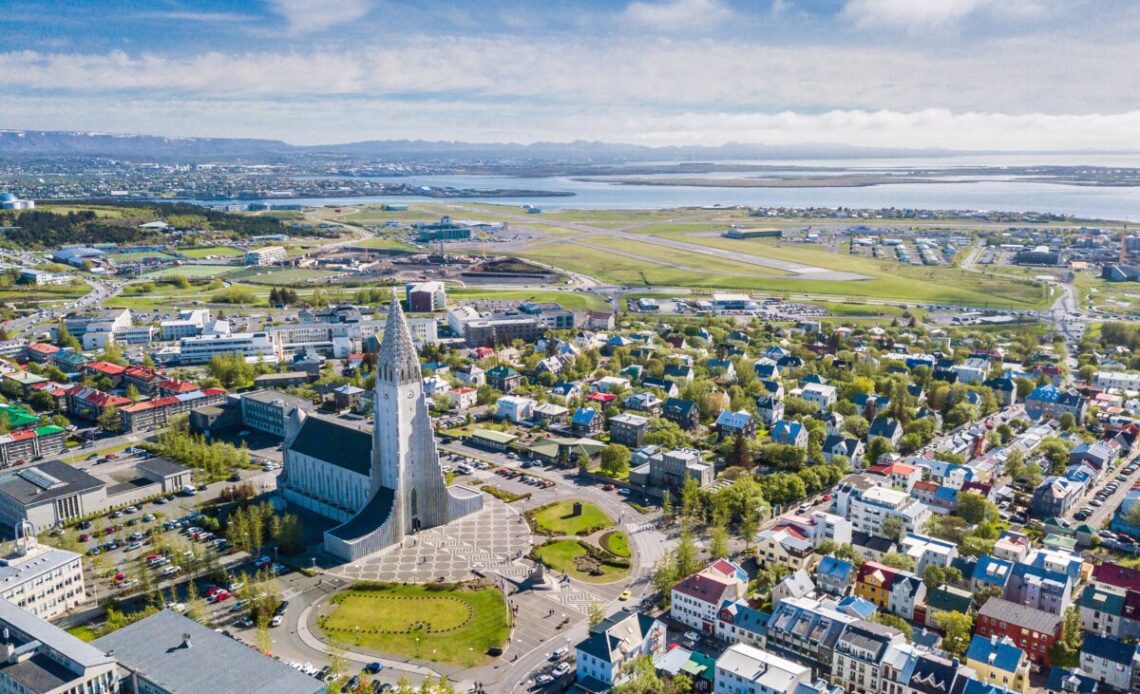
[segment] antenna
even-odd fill
[[[1125,222],[1121,234],[1119,263],[1122,265],[1126,263],[1127,259],[1127,249],[1128,227]]]

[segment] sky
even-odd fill
[[[270,138],[300,144],[406,139],[508,142],[594,140],[652,145],[841,143],[865,146],[1001,150],[1140,150],[1140,1],[1120,0],[230,0],[0,0],[0,129],[74,130],[182,136]]]

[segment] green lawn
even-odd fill
[[[602,536],[601,541],[602,547],[617,555],[628,559],[631,555],[628,538],[623,531],[613,531]]]
[[[363,240],[353,244],[355,246],[365,248],[385,250],[395,250],[413,252],[419,250],[412,245],[391,237],[376,237]]]
[[[688,252],[648,242],[636,242],[623,238],[615,238],[600,236],[591,236],[584,242],[625,253],[632,253],[648,261],[663,264],[678,264],[719,275],[754,275],[785,276],[791,274],[781,269],[752,264],[696,253]]]
[[[802,247],[766,245],[759,241],[741,241],[736,248],[739,252],[773,257],[820,267],[845,270],[868,275],[872,280],[844,281],[752,276],[698,272],[666,267],[652,257],[665,258],[657,248],[648,259],[640,259],[611,255],[602,250],[569,243],[556,243],[518,251],[515,255],[595,277],[618,285],[750,290],[778,295],[809,297],[823,295],[981,306],[1009,309],[1028,309],[1046,307],[1053,299],[1037,282],[965,272],[954,268],[905,266],[892,261],[880,261]],[[720,263],[742,264],[669,250],[685,265],[695,267],[723,267]],[[722,239],[691,236],[683,240],[703,245]],[[752,275],[768,274],[767,268],[748,266]],[[631,247],[620,242],[602,240],[617,249]],[[602,237],[591,237],[592,244]]]
[[[199,259],[206,258],[210,256],[239,256],[244,255],[243,251],[239,249],[227,246],[213,246],[207,247],[177,249],[177,253],[188,258]]]
[[[170,267],[146,274],[147,278],[163,278],[180,276],[191,278],[219,276],[236,272],[242,269],[242,266],[234,265],[185,265],[181,266]]]
[[[80,625],[66,629],[67,632],[85,642],[93,642],[98,636],[93,629],[85,625]]]
[[[108,258],[117,262],[126,262],[138,260],[143,260],[147,258],[172,258],[173,256],[163,252],[138,252],[116,253],[108,254]]]
[[[495,290],[473,289],[454,289],[448,288],[448,297],[453,300],[475,300],[488,299],[524,301],[528,299],[540,302],[554,302],[570,310],[578,311],[587,310],[607,310],[608,302],[603,298],[587,292],[536,290]]]
[[[256,284],[275,285],[286,285],[312,283],[319,282],[335,276],[334,272],[302,268],[278,269],[264,268],[249,268],[235,275],[235,279]]]
[[[598,506],[584,501],[571,499],[558,502],[529,511],[528,515],[531,519],[536,530],[554,535],[587,535],[600,529],[607,528],[613,525],[613,521]],[[573,505],[576,501],[582,504],[581,515],[573,515]]]
[[[358,583],[332,598],[318,618],[319,628],[328,639],[383,654],[454,664],[469,667],[487,662],[487,649],[501,646],[506,642],[510,627],[506,604],[498,588],[451,584],[444,586]]]
[[[580,569],[579,560],[586,558],[589,553],[579,541],[573,539],[549,540],[548,542],[534,549],[534,555],[550,568],[561,573],[566,573],[582,581],[594,583],[610,583],[621,579],[629,574],[629,568],[606,563],[595,564],[601,572],[599,576]]]

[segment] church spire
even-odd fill
[[[377,363],[378,369],[378,377],[377,382],[402,383],[417,381],[422,377],[417,354],[406,319],[397,296],[393,293]]]

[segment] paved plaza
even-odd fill
[[[470,579],[474,571],[490,576],[500,572],[511,575],[520,568],[512,562],[530,552],[531,534],[526,522],[515,510],[500,502],[488,498],[486,509],[441,527],[425,530],[407,538],[399,545],[379,553],[333,569],[329,573],[353,580],[409,582],[453,581]]]

